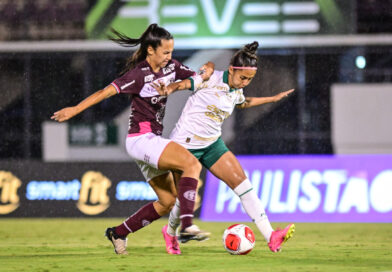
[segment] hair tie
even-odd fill
[[[244,67],[234,66],[230,66],[234,69],[238,69],[247,70],[257,70],[257,67]]]

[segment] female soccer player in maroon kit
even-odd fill
[[[51,118],[59,122],[64,122],[90,107],[118,93],[124,93],[131,96],[131,110],[126,148],[128,153],[137,163],[143,174],[158,196],[158,200],[144,206],[118,226],[106,229],[106,235],[112,243],[117,254],[127,254],[126,247],[126,237],[129,233],[137,231],[170,211],[175,202],[176,194],[176,188],[170,170],[182,172],[181,178],[178,184],[178,197],[180,201],[182,230],[180,235],[187,236],[196,236],[201,239],[205,238],[209,233],[202,231],[192,223],[195,196],[199,175],[202,167],[196,158],[186,149],[180,145],[168,139],[162,138],[163,125],[162,125],[167,97],[160,95],[151,84],[162,84],[167,85],[175,81],[189,78],[196,83],[209,79],[215,66],[210,62],[201,67],[205,72],[199,75],[179,62],[171,58],[174,42],[172,35],[166,30],[152,23],[138,39],[129,38],[113,30],[116,37],[111,39],[124,46],[140,46],[128,61],[122,75],[105,88],[94,93],[75,106],[64,108],[54,113]]]

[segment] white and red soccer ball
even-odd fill
[[[243,255],[247,254],[254,248],[255,244],[255,237],[253,231],[247,226],[243,224],[234,224],[226,229],[223,234],[223,243],[224,247],[230,254],[237,255]]]

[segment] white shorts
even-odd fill
[[[128,153],[136,162],[138,166],[141,170],[146,180],[149,181],[153,178],[169,172],[168,170],[158,170],[158,163],[163,151],[166,147],[171,141],[171,140],[164,138],[153,133],[147,133],[139,136],[127,137],[126,142],[126,148]]]

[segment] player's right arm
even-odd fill
[[[62,122],[66,121],[87,109],[88,108],[100,102],[105,99],[117,94],[117,90],[112,84],[107,86],[107,87],[92,94],[75,106],[71,107],[67,107],[60,110],[54,113],[51,117],[51,119],[56,120],[54,121]]]
[[[195,85],[195,81],[199,83],[198,86],[203,82],[209,80],[214,72],[214,70],[215,64],[211,62],[208,62],[202,66],[199,70],[199,73],[194,75],[194,76],[172,83],[167,86],[164,85],[163,82],[159,82],[159,84],[155,83],[152,83],[152,86],[157,90],[160,95],[168,96],[174,92],[182,90],[190,90],[194,91],[199,88]]]

